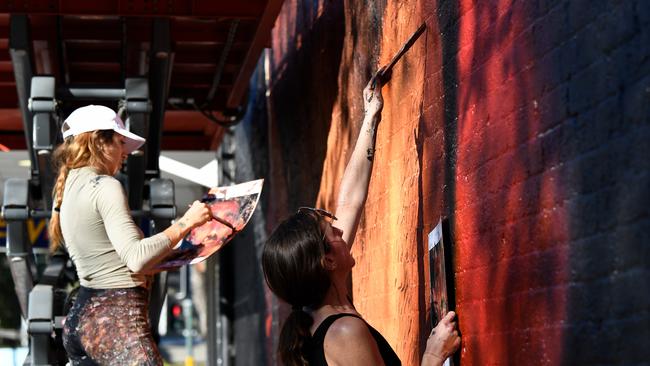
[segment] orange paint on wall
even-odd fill
[[[422,37],[395,67],[391,81],[383,89],[385,107],[377,134],[375,163],[368,199],[352,252],[357,264],[352,273],[352,291],[355,305],[360,313],[383,334],[399,355],[405,365],[418,364],[423,350],[421,342],[430,331],[425,325],[426,289],[421,247],[425,245],[418,236],[418,213],[421,193],[419,189],[421,150],[417,145],[424,135],[420,128],[425,60],[426,36]],[[371,56],[361,54],[352,46],[354,39],[347,39],[345,45],[339,83],[348,82],[342,89],[350,92],[341,96],[332,114],[332,123],[328,138],[328,147],[317,205],[333,209],[337,192],[327,188],[338,186],[361,125],[362,109],[361,91],[367,80],[360,71],[358,58]],[[383,14],[382,33],[378,65],[370,65],[372,71],[386,63],[423,21],[418,11],[417,1],[400,3],[388,3]],[[349,120],[343,120],[341,106],[343,99],[348,107]]]

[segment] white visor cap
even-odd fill
[[[64,139],[70,136],[76,136],[82,133],[98,130],[112,130],[125,137],[125,149],[129,154],[136,150],[145,143],[145,139],[127,130],[123,122],[117,114],[110,108],[100,105],[88,105],[77,109],[72,112],[64,122],[62,126],[62,133]]]

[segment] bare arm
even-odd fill
[[[171,247],[193,228],[209,220],[211,216],[209,209],[205,204],[196,201],[183,217],[163,232],[147,238],[142,238],[142,234],[130,215],[124,192],[120,184],[116,179],[107,177],[100,181],[96,194],[96,207],[102,218],[106,232],[115,250],[129,270],[135,273],[147,273],[167,254],[171,251]]]
[[[147,273],[155,273],[154,267],[171,251],[173,246],[181,240],[194,228],[203,224],[212,218],[209,207],[204,203],[195,200],[183,217],[176,221],[161,233],[157,234],[167,237],[170,243],[169,250],[162,253],[158,257],[153,257],[147,262],[140,267],[136,267],[136,272]]]
[[[373,164],[376,133],[377,127],[381,118],[381,111],[383,107],[383,98],[381,92],[381,83],[378,79],[379,71],[369,82],[363,93],[365,114],[357,140],[341,181],[337,203],[336,215],[338,219],[336,226],[343,231],[342,238],[347,242],[349,247],[352,246],[363,208],[368,194],[368,190]]]

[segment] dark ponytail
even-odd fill
[[[313,319],[309,313],[301,310],[293,310],[286,319],[280,333],[278,351],[280,358],[286,366],[307,366],[308,362],[305,356],[306,352],[305,348],[311,336],[310,332],[310,328],[313,323]]]
[[[310,328],[313,323],[313,319],[310,314],[302,310],[304,306],[314,308],[322,303],[331,284],[329,275],[323,264],[325,249],[319,216],[301,212],[291,216],[277,227],[266,242],[262,255],[262,265],[265,278],[268,286],[275,295],[292,306],[292,311],[285,321],[280,334],[278,349],[278,353],[284,365],[289,366],[303,366],[308,365],[305,347],[311,337]]]

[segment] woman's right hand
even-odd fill
[[[461,341],[460,337],[456,328],[456,322],[454,321],[455,313],[456,312],[450,311],[445,316],[436,326],[432,331],[427,341],[427,345],[424,354],[422,365],[425,366],[442,365],[446,359],[452,355],[457,350],[460,345]]]
[[[188,227],[193,228],[201,225],[212,219],[212,215],[209,206],[205,203],[195,200],[180,221],[184,222]]]
[[[363,91],[364,105],[364,109],[366,116],[373,117],[379,117],[383,108],[382,83],[381,76],[383,71],[383,67],[382,69],[378,70],[369,81]]]
[[[194,228],[207,222],[212,219],[212,215],[208,205],[197,200],[193,202],[193,203],[182,217],[164,231],[165,234],[169,239],[171,243],[170,249],[175,247],[178,242]]]

